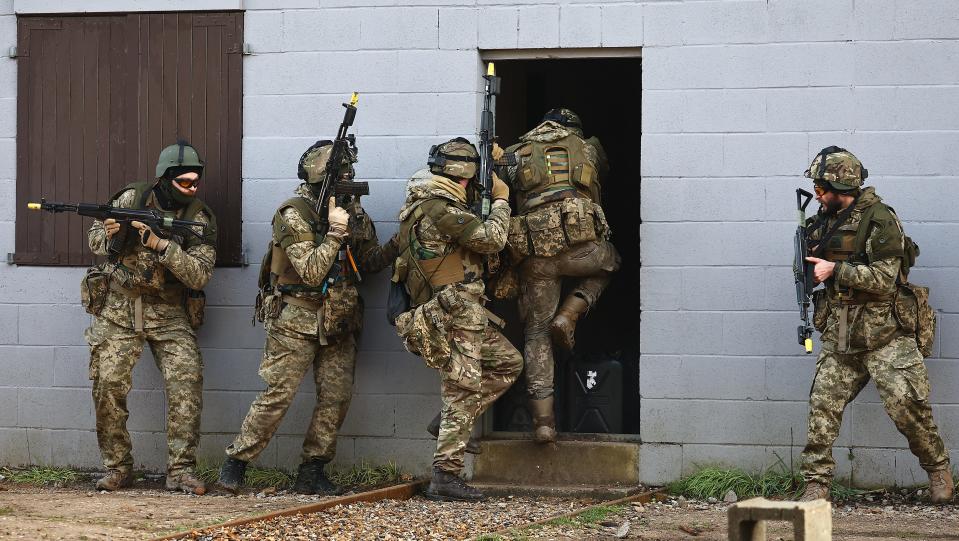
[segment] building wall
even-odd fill
[[[797,320],[790,271],[794,192],[811,157],[822,147],[834,143],[854,150],[871,171],[870,182],[895,206],[924,251],[913,279],[933,287],[933,302],[940,311],[940,339],[930,366],[936,415],[951,450],[959,449],[959,326],[957,224],[951,205],[959,172],[959,91],[954,67],[959,59],[959,4],[945,0],[776,0],[531,3],[441,0],[253,0],[209,3],[204,9],[246,8],[245,39],[255,53],[244,60],[244,242],[252,265],[239,269],[217,269],[209,289],[209,321],[199,334],[206,361],[202,456],[218,458],[262,383],[256,374],[263,338],[262,329],[248,327],[259,258],[268,238],[271,212],[293,189],[297,157],[316,138],[328,137],[342,116],[340,104],[353,89],[362,92],[355,130],[361,151],[358,175],[372,182],[366,204],[384,240],[393,232],[405,178],[423,164],[429,146],[453,136],[476,133],[481,66],[478,49],[643,47],[642,206],[642,479],[661,483],[709,462],[757,469],[796,459],[805,439],[806,400],[815,359],[802,356],[794,336]],[[0,452],[3,463],[98,464],[83,331],[89,320],[78,303],[77,285],[83,270],[6,266],[0,266]],[[437,376],[403,350],[384,316],[386,275],[366,283],[367,317],[358,360],[354,400],[339,443],[338,462],[395,460],[414,472],[428,469],[432,445],[422,428],[439,406]],[[848,410],[836,453],[842,471],[862,483],[920,481],[922,473],[884,413],[872,386]],[[137,464],[161,470],[165,460],[162,383],[151,361],[138,365],[130,405]],[[0,251],[13,252],[16,61],[0,57],[0,195]],[[295,465],[313,396],[307,383],[261,462],[286,466]],[[14,12],[69,11],[68,1],[0,1],[0,52],[16,42]],[[154,2],[84,2],[86,10],[160,9]]]

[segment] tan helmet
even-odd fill
[[[479,155],[474,145],[464,138],[458,137],[444,143],[431,147],[428,160],[429,169],[434,173],[452,177],[471,179],[477,174],[479,160]]]
[[[301,157],[298,164],[298,178],[308,183],[315,183],[322,182],[326,172],[326,167],[333,148],[333,142],[329,140],[322,140],[316,142],[305,151]],[[352,148],[347,147],[347,151],[341,166],[340,174],[344,173],[344,167],[351,173],[353,172],[352,164],[357,162],[356,156]]]
[[[821,150],[804,173],[804,176],[811,179],[815,182],[827,183],[834,189],[841,192],[854,190],[860,188],[868,176],[868,171],[856,156],[847,150],[836,146],[829,146]]]

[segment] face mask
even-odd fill
[[[161,178],[154,190],[160,204],[164,209],[173,210],[178,210],[188,205],[194,200],[193,196],[184,194],[175,188],[171,179]]]

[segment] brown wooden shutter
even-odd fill
[[[243,13],[222,12],[40,17],[18,18],[17,222],[15,263],[41,265],[88,265],[95,261],[87,246],[86,231],[92,220],[71,215],[56,215],[26,210],[27,201],[104,202],[127,183],[153,179],[158,151],[180,138],[190,140],[207,164],[199,193],[216,214],[219,228],[218,265],[242,264],[241,221],[242,55]]]

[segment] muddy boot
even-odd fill
[[[229,457],[223,464],[220,470],[219,477],[215,485],[233,494],[237,494],[244,483],[245,473],[248,462]]]
[[[441,419],[441,415],[437,414],[429,424],[427,427],[427,432],[432,435],[434,439],[438,438]],[[465,452],[476,455],[482,453],[482,449],[480,443],[471,436],[466,445]]]
[[[802,494],[797,501],[802,502],[808,502],[820,499],[828,501],[831,500],[829,486],[830,485],[815,481],[808,481]]]
[[[434,468],[431,482],[425,493],[425,497],[430,500],[447,501],[460,501],[475,502],[485,500],[485,495],[477,489],[464,482],[458,475]]]
[[[946,469],[930,472],[928,472],[929,480],[930,502],[938,504],[950,502],[953,498],[954,488],[954,481],[950,470],[947,465]]]
[[[576,324],[580,316],[588,310],[589,306],[586,300],[576,294],[570,294],[559,308],[551,324],[551,333],[553,342],[568,351],[572,350],[575,344],[575,330]]]
[[[189,494],[194,494],[200,496],[205,494],[207,490],[206,485],[191,472],[184,472],[179,474],[168,474],[166,478],[166,489],[172,491],[182,491]]]
[[[533,420],[534,428],[533,439],[537,444],[555,443],[557,434],[555,428],[555,420],[553,411],[554,399],[551,395],[550,397],[543,399],[530,399],[528,405]]]
[[[127,472],[121,472],[120,470],[110,469],[104,477],[100,478],[96,483],[96,490],[115,491],[122,488],[130,488],[133,484],[133,477],[131,473]]]

